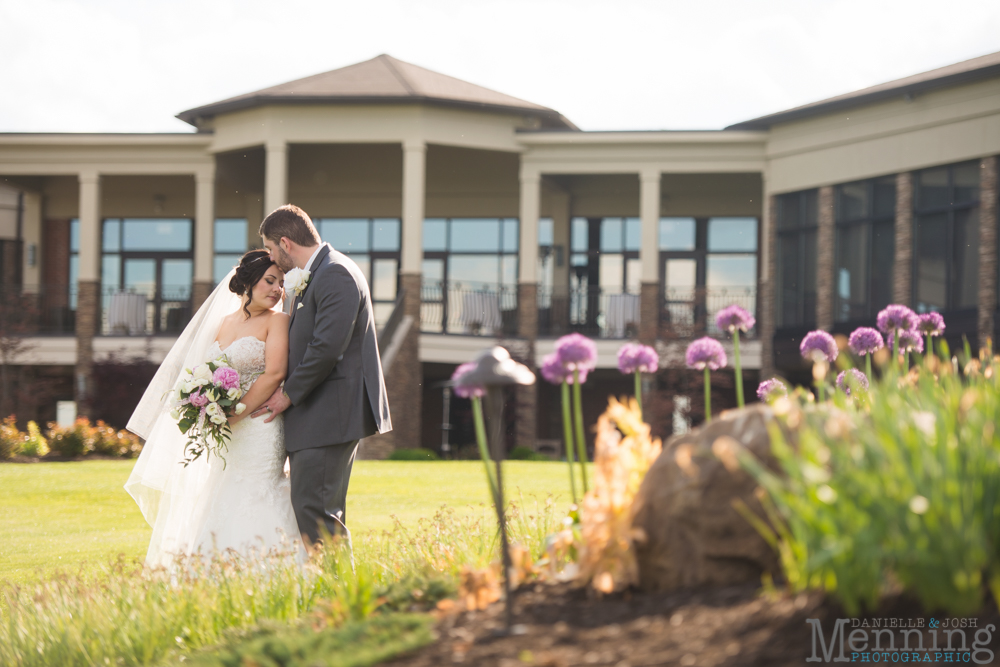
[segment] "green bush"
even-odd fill
[[[19,453],[23,436],[16,426],[16,417],[10,416],[0,421],[0,460],[7,460]]]
[[[48,438],[51,451],[56,455],[69,458],[74,458],[82,456],[93,451],[95,438],[92,428],[88,419],[82,417],[77,419],[71,427],[62,427],[52,421],[48,425]]]
[[[988,358],[970,361],[962,375],[952,364],[929,357],[903,377],[890,369],[880,382],[873,382],[867,401],[856,407],[839,391],[834,401],[814,406],[799,393],[775,402],[774,409],[793,438],[786,439],[776,424],[772,429],[772,451],[781,468],[778,475],[747,454],[741,460],[768,493],[764,500],[770,525],[748,516],[779,551],[788,583],[795,590],[823,588],[841,600],[849,613],[876,606],[882,593],[899,586],[920,600],[926,611],[943,609],[957,616],[980,610],[986,587],[1000,600],[1000,357]]]
[[[543,454],[536,452],[529,447],[525,446],[519,446],[512,449],[508,455],[508,460],[541,461],[551,461],[551,458]]]
[[[387,460],[396,461],[435,461],[440,460],[439,456],[433,451],[422,448],[402,448],[392,452]]]
[[[197,667],[242,667],[246,665],[261,667],[365,667],[376,664],[403,652],[410,651],[430,643],[433,639],[431,628],[433,621],[430,616],[410,614],[392,614],[359,621],[349,622],[338,628],[316,631],[305,625],[286,627],[273,625],[258,629],[247,638],[235,636],[229,646],[198,657],[191,663]]]
[[[27,425],[28,432],[23,436],[21,444],[21,454],[32,457],[38,457],[45,456],[49,451],[48,442],[42,434],[36,422],[30,420]]]

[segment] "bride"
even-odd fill
[[[199,309],[166,357],[143,396],[126,428],[146,439],[146,444],[125,486],[154,530],[146,558],[147,565],[171,568],[175,559],[231,550],[242,556],[265,553],[276,548],[295,548],[301,557],[305,552],[292,507],[289,482],[282,471],[286,457],[281,414],[269,422],[248,418],[283,382],[287,368],[289,317],[281,312],[283,273],[264,250],[252,250],[243,256],[240,263],[219,286]],[[246,411],[229,419],[233,432],[224,456],[203,456],[185,467],[183,463],[186,438],[170,415],[170,391],[182,370],[224,355],[242,378]]]

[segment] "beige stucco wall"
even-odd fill
[[[789,192],[818,186],[845,182],[982,157],[1000,152],[1000,78],[926,93],[908,100],[902,96],[894,100],[833,113],[810,119],[782,124],[772,128],[767,145],[767,179],[769,193]]]

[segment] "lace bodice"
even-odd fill
[[[254,336],[245,336],[235,340],[223,350],[218,341],[214,341],[209,350],[209,360],[225,355],[231,366],[240,373],[242,390],[246,391],[253,382],[265,369],[265,343]]]

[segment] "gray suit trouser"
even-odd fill
[[[321,531],[325,530],[330,535],[344,536],[350,545],[350,534],[346,526],[346,500],[349,481],[359,441],[355,440],[346,443],[307,449],[289,453],[292,504],[300,532],[307,538],[307,543],[316,543],[322,540]]]

